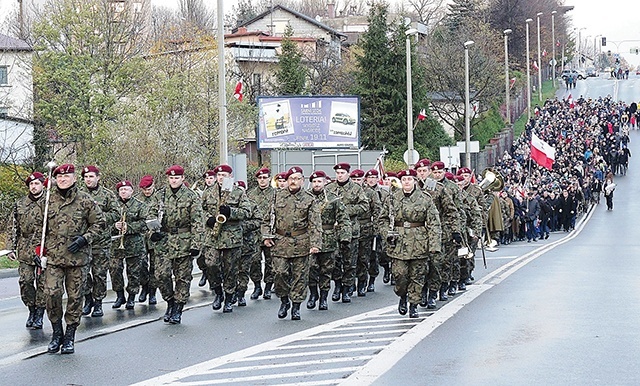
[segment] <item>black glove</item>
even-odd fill
[[[150,239],[152,242],[156,242],[162,240],[165,236],[165,234],[160,232],[155,232],[151,234]]]
[[[82,236],[76,236],[72,242],[67,248],[68,251],[73,254],[77,253],[80,249],[88,244],[87,240]]]
[[[190,249],[190,253],[192,257],[195,257],[199,255],[200,254],[200,250],[196,249]]]
[[[350,249],[350,241],[345,240],[341,240],[343,241],[340,241],[340,250],[343,251],[349,251]]]
[[[41,259],[39,255],[34,255],[33,260],[36,266],[42,268],[42,266]]]
[[[387,236],[386,240],[388,245],[392,247],[394,247],[396,246],[397,238],[396,236],[390,236],[392,235],[388,236]]]
[[[227,205],[223,205],[219,207],[219,212],[220,214],[225,216],[228,220],[230,218],[231,212],[231,208]]]
[[[216,218],[214,217],[209,217],[206,222],[206,226],[212,228],[213,228],[216,222]]]
[[[462,237],[460,233],[458,232],[453,232],[452,235],[452,240],[459,244],[463,243],[462,242]]]

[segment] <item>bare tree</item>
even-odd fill
[[[446,0],[406,0],[408,7],[408,11],[416,16],[418,21],[423,24],[429,26],[435,25],[437,23],[441,20],[446,12]]]

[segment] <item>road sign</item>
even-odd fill
[[[405,151],[403,155],[404,162],[408,164],[406,165],[412,166],[420,160],[420,156],[417,150],[413,149],[412,156],[412,161],[410,165],[409,158],[409,150]]]

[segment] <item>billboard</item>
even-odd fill
[[[288,148],[309,149],[323,149],[327,148],[342,149],[358,149],[360,142],[360,101],[358,96],[312,96],[310,97],[258,97],[259,117],[257,139],[259,149],[284,149]]]

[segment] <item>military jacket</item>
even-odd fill
[[[358,220],[360,224],[360,237],[370,237],[377,234],[377,225],[382,203],[381,202],[379,194],[373,189],[368,186],[363,186],[363,191],[364,191],[369,203],[367,210],[364,214],[358,216]]]
[[[157,218],[161,218],[161,232],[167,237],[164,237],[154,245],[154,249],[158,252],[165,255],[170,258],[178,258],[185,257],[190,255],[190,250],[200,250],[202,243],[202,236],[204,232],[202,204],[200,199],[196,193],[183,185],[174,193],[171,188],[166,188],[159,192],[159,206],[162,210],[162,215],[156,211],[151,211],[151,217]]]
[[[117,239],[112,242],[112,248],[116,257],[131,257],[144,255],[146,252],[144,237],[147,232],[146,220],[150,218],[148,206],[135,198],[131,198],[126,203],[120,199],[117,200],[117,205],[121,214],[120,222],[124,213],[124,219],[127,225],[127,229],[122,244],[120,239]],[[115,236],[121,235],[120,231],[116,229],[114,224],[111,228],[111,234]],[[124,246],[124,250],[119,248],[120,244]]]
[[[444,186],[451,190],[455,205],[456,205],[458,217],[457,231],[461,233],[461,235],[466,233],[467,211],[467,203],[464,202],[462,198],[462,191],[457,185],[457,184],[445,178],[443,181]]]
[[[163,190],[156,190],[148,197],[141,193],[136,194],[133,198],[134,198],[145,204],[148,211],[148,215],[152,218],[156,218],[157,213],[159,209],[160,202],[159,197],[163,194]],[[153,250],[156,243],[150,240],[149,237],[152,232],[148,231],[147,230],[146,235],[147,236],[145,241],[147,250]]]
[[[226,221],[220,225],[220,231],[217,237],[214,234],[214,228],[206,226],[204,240],[204,245],[208,247],[212,247],[216,249],[225,249],[241,247],[243,242],[243,236],[242,221],[249,219],[251,216],[251,204],[244,190],[237,188],[227,192],[222,191],[220,186],[217,182],[213,185],[204,191],[202,198],[202,205],[205,215],[205,223],[209,217],[216,217],[219,213],[219,207],[223,205],[228,205],[231,210],[230,216]]]
[[[426,190],[431,196],[439,214],[443,240],[447,241],[451,239],[453,232],[460,232],[459,225],[459,216],[457,207],[455,203],[452,189],[441,182],[436,182],[434,190]]]
[[[249,200],[250,204],[250,213],[248,219],[242,221],[243,238],[242,249],[242,255],[244,256],[253,254],[258,251],[258,243],[262,241],[260,229],[262,218],[257,216],[257,205],[253,201]]]
[[[460,191],[463,202],[465,202],[466,218],[466,227],[472,231],[475,236],[479,237],[482,233],[483,221],[482,214],[482,210],[480,206],[475,199],[463,189]]]
[[[301,189],[293,193],[288,189],[282,189],[277,191],[272,205],[275,218],[273,233],[271,235],[270,222],[270,210],[262,220],[261,231],[264,238],[270,238],[276,243],[271,249],[271,255],[277,257],[288,258],[308,256],[312,246],[322,250],[322,233],[320,207],[316,202],[314,196],[306,190]]]
[[[352,237],[351,223],[345,209],[344,205],[337,196],[332,193],[325,190],[316,196],[311,189],[309,191],[315,199],[316,205],[320,206],[322,226],[322,252],[331,252],[337,250],[339,242],[346,241],[350,242]]]
[[[104,215],[106,227],[96,239],[95,238],[92,244],[92,248],[109,248],[111,244],[110,236],[111,238],[110,230],[115,222],[119,221],[120,215],[117,203],[116,202],[118,199],[115,193],[107,189],[100,185],[97,188],[92,190],[88,189],[84,186],[82,190],[91,196],[94,201],[100,208]]]
[[[47,221],[45,248],[49,265],[66,266],[83,266],[89,263],[92,244],[95,239],[101,239],[105,231],[105,223],[104,216],[99,206],[89,194],[81,191],[74,185],[67,192],[66,196],[62,196],[57,188],[53,189],[51,193]],[[75,253],[68,252],[67,248],[77,236],[83,236],[89,244]]]
[[[23,197],[16,202],[13,214],[13,219],[11,233],[11,237],[8,239],[6,248],[10,250],[15,250],[18,261],[32,265],[34,265],[33,258],[35,255],[35,247],[41,243],[42,224],[44,209],[44,200],[45,191],[42,195],[34,201],[28,196]]]
[[[346,184],[340,185],[339,183],[335,182],[329,184],[324,188],[326,189],[339,197],[342,202],[345,206],[348,215],[351,221],[352,229],[352,238],[360,238],[360,224],[358,220],[358,216],[364,215],[369,208],[368,199],[362,187],[351,180],[347,180]]]
[[[430,195],[416,187],[409,195],[405,194],[402,189],[393,189],[383,203],[381,215],[381,229],[384,239],[390,230],[398,232],[398,236],[395,248],[387,244],[387,254],[393,258],[404,260],[424,259],[433,253],[441,252],[442,231],[438,211]],[[392,228],[390,214],[395,216]]]
[[[255,187],[247,191],[247,195],[251,201],[253,201],[256,205],[256,217],[262,219],[269,211],[273,201],[274,195],[276,190],[270,186],[266,187],[268,188],[262,189],[259,187]]]

